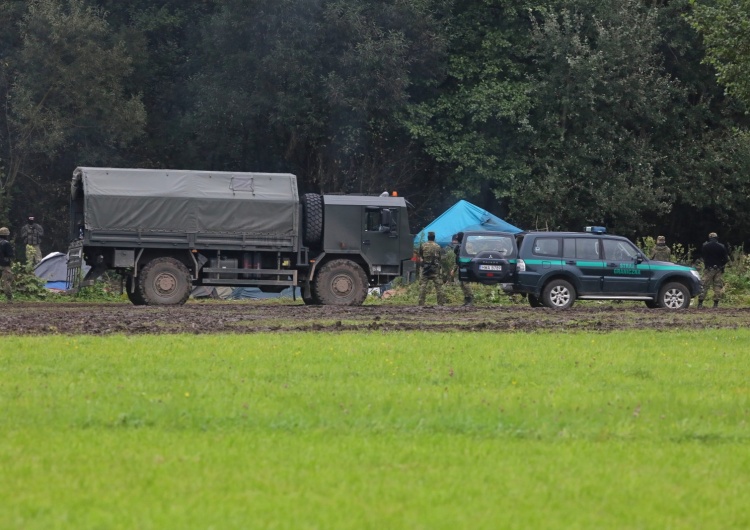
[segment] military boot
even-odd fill
[[[713,308],[718,308],[719,302],[717,299],[713,304]]]
[[[697,308],[702,308],[703,306],[703,300],[699,300],[698,303]]]
[[[464,300],[463,306],[473,306],[473,298],[471,297],[465,297]]]

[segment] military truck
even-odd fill
[[[70,246],[68,252],[68,282],[73,289],[90,284],[108,270],[122,275],[127,296],[135,305],[180,305],[186,302],[194,286],[254,286],[271,292],[299,286],[305,303],[316,305],[362,305],[369,287],[386,284],[403,273],[413,254],[405,198],[393,196],[327,195],[308,193],[299,196],[295,175],[289,174],[78,167],[74,172],[71,187]],[[84,263],[92,267],[82,279],[81,268]]]

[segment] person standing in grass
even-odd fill
[[[702,282],[702,288],[699,297],[698,308],[702,307],[709,288],[713,288],[713,294],[714,308],[718,307],[720,299],[722,298],[724,290],[723,274],[725,267],[729,260],[727,248],[723,244],[719,242],[717,233],[713,232],[708,235],[709,239],[702,247],[701,256],[704,263],[704,268]]]
[[[464,235],[462,231],[452,236],[452,241],[455,257],[455,265],[451,272],[451,279],[455,278],[456,274],[458,274],[460,265],[459,262],[460,247]],[[464,306],[473,306],[473,294],[471,289],[467,282],[461,281],[459,274],[459,284],[464,296]]]
[[[26,261],[35,265],[41,261],[42,257],[41,248],[40,246],[41,240],[44,235],[44,231],[41,225],[35,222],[35,217],[30,216],[26,225],[22,226],[20,234],[25,246],[26,252]]]
[[[419,262],[421,266],[420,291],[418,304],[421,306],[425,305],[426,294],[429,282],[432,281],[435,286],[437,301],[437,305],[443,305],[445,301],[442,286],[443,282],[441,276],[441,248],[435,241],[435,232],[428,232],[428,241],[420,245],[418,253]]]
[[[0,230],[0,267],[2,270],[0,281],[4,293],[8,302],[12,302],[12,290],[13,276],[11,267],[14,259],[14,251],[13,246],[8,240],[10,233],[8,227],[2,227]]]
[[[662,261],[666,262],[670,261],[671,255],[671,249],[666,245],[666,241],[665,236],[661,235],[657,237],[657,241],[655,246],[651,254],[651,260]]]

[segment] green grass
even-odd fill
[[[750,526],[750,386],[747,329],[688,333],[534,334],[274,334],[231,336],[87,337],[3,338],[0,356],[0,528],[181,528],[488,528],[746,528]]]

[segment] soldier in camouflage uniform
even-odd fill
[[[422,269],[422,273],[420,283],[419,306],[425,305],[426,292],[430,281],[434,281],[438,305],[443,305],[445,301],[442,288],[441,267],[441,247],[435,241],[435,232],[428,232],[428,241],[420,245],[418,253],[419,262]]]
[[[719,302],[722,297],[724,289],[723,274],[725,266],[729,260],[728,252],[725,246],[718,241],[718,235],[714,232],[709,233],[709,240],[702,247],[701,255],[704,263],[704,267],[701,292],[699,296],[698,308],[702,307],[709,288],[713,288],[713,293],[714,308],[718,307]]]
[[[28,223],[22,227],[20,234],[25,246],[26,252],[26,261],[34,265],[40,262],[42,258],[40,243],[44,233],[42,226],[35,222],[35,218],[31,215],[28,219]]]
[[[464,233],[460,232],[452,236],[452,245],[454,246],[455,264],[451,272],[451,278],[454,278],[458,273],[459,265],[460,267],[459,260],[460,248]],[[473,306],[473,294],[467,282],[461,281],[459,275],[459,284],[464,296],[464,306]]]
[[[13,246],[8,240],[10,233],[8,227],[2,227],[0,230],[0,268],[2,272],[0,279],[0,283],[2,284],[2,289],[8,301],[12,302],[12,290],[13,276],[11,268],[14,256],[14,251]]]
[[[667,262],[670,261],[671,255],[671,250],[666,244],[665,237],[661,235],[657,237],[657,242],[651,254],[651,260],[663,261]]]

